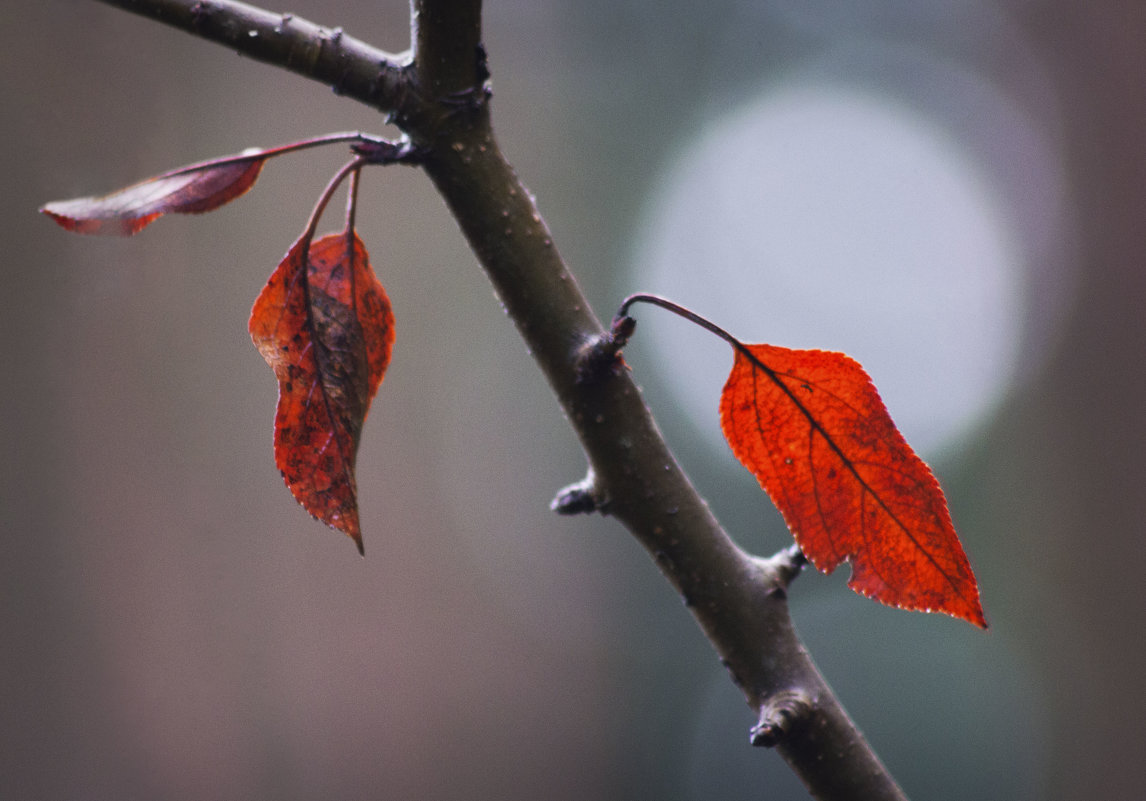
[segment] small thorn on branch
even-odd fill
[[[586,342],[579,350],[576,356],[576,366],[577,382],[582,385],[596,383],[606,378],[621,374],[625,366],[621,351],[635,331],[636,321],[628,315],[614,318],[609,330],[601,335]]]
[[[772,585],[771,594],[782,596],[786,595],[787,589],[808,562],[807,558],[798,545],[794,544],[767,558],[757,558],[756,562],[761,572],[761,580]]]
[[[483,84],[492,77],[489,67],[488,54],[484,44],[479,42],[476,48],[475,56],[476,58],[476,69],[478,82]]]
[[[550,503],[550,509],[562,515],[590,514],[599,511],[603,511],[607,503],[599,497],[594,474],[591,468],[585,478],[578,482],[567,486],[561,489]]]
[[[769,698],[760,709],[758,721],[750,731],[750,740],[752,745],[758,747],[774,747],[802,721],[812,713],[812,702],[803,691],[790,690],[777,693]]]

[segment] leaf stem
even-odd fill
[[[397,150],[400,146],[379,137],[359,132],[340,132],[320,136],[269,148],[251,148],[240,153],[208,160],[181,167],[158,176],[154,180],[180,175],[205,169],[254,160],[262,160],[303,150],[335,143],[350,142],[377,147],[388,146]]]
[[[352,171],[350,185],[348,189],[346,219],[346,230],[348,238],[352,236],[355,226],[356,209],[359,183],[361,172],[361,164]],[[363,159],[361,157],[352,162],[352,166]]]
[[[743,343],[724,329],[702,316],[681,305],[660,296],[644,293],[636,293],[625,298],[620,307],[614,320],[614,326],[619,321],[629,316],[628,311],[629,307],[636,303],[641,302],[663,308],[709,331],[727,342],[738,350],[745,350]]]
[[[313,237],[320,219],[334,193],[349,174],[353,173],[357,176],[357,171],[367,162],[367,158],[359,156],[349,162],[340,169],[331,180],[321,194],[308,220],[307,226],[304,230],[304,238],[309,242]],[[348,210],[347,223],[352,226],[353,218],[353,210]],[[351,195],[353,196],[355,188],[353,181]]]

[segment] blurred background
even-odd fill
[[[0,797],[16,799],[605,798],[806,798],[779,757],[747,745],[752,714],[656,567],[614,520],[556,518],[546,507],[556,489],[584,475],[580,448],[442,204],[416,169],[373,170],[363,177],[360,229],[398,317],[394,359],[365,429],[358,467],[367,557],[296,507],[274,467],[270,446],[276,383],[245,332],[250,305],[345,155],[336,148],[272,161],[252,194],[204,218],[166,218],[130,241],[69,236],[35,212],[44,201],[105,192],[188,162],[339,130],[387,131],[377,115],[321,86],[99,3],[50,0],[10,6],[0,58],[6,239],[0,319],[0,594]],[[719,0],[705,3],[505,0],[485,3],[496,131],[603,319],[633,290],[668,294],[751,341],[848,351],[869,367],[896,421],[938,473],[981,586],[992,629],[881,607],[846,590],[846,573],[802,576],[792,589],[793,618],[822,671],[912,798],[1121,799],[1136,797],[1146,776],[1142,571],[1146,542],[1146,318],[1146,92],[1146,5],[1127,1]],[[770,503],[720,440],[715,401],[732,359],[723,343],[655,309],[639,309],[640,332],[625,354],[679,458],[732,534],[749,550],[768,555],[791,541]],[[409,12],[404,2],[296,0],[287,10],[396,52],[408,46]]]

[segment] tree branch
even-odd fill
[[[619,519],[643,545],[679,593],[760,719],[751,737],[754,744],[775,746],[818,799],[901,799],[905,798],[826,685],[795,633],[787,608],[787,587],[804,563],[795,547],[766,560],[747,555],[727,536],[676,462],[626,370],[597,369],[587,378],[585,364],[609,365],[619,346],[597,320],[558,252],[531,196],[500,152],[491,129],[481,37],[479,0],[413,0],[414,42],[412,62],[384,53],[330,28],[223,0],[100,0],[158,20],[322,82],[389,115],[423,152],[422,166],[446,202],[578,434],[591,468],[586,480],[570,489],[566,511],[605,510]]]
[[[104,3],[150,18],[227,47],[245,56],[286,69],[330,86],[336,92],[358,100],[389,115],[399,115],[407,103],[408,87],[407,67],[411,53],[389,54],[344,34],[341,28],[325,28],[288,13],[277,14],[233,0],[98,0]]]

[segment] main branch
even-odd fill
[[[619,519],[649,552],[664,575],[674,585],[760,719],[752,733],[754,744],[775,746],[818,799],[903,799],[902,793],[827,687],[796,635],[787,609],[787,586],[803,562],[793,549],[766,560],[745,553],[728,537],[677,464],[627,371],[607,369],[613,333],[603,329],[562,259],[532,197],[503,156],[492,131],[481,36],[481,0],[414,0],[412,59],[392,56],[327,27],[224,0],[101,0],[220,43],[238,52],[318,80],[387,114],[424,154],[422,165],[447,204],[579,436],[589,463],[589,476],[562,496],[569,510],[603,510]]]

